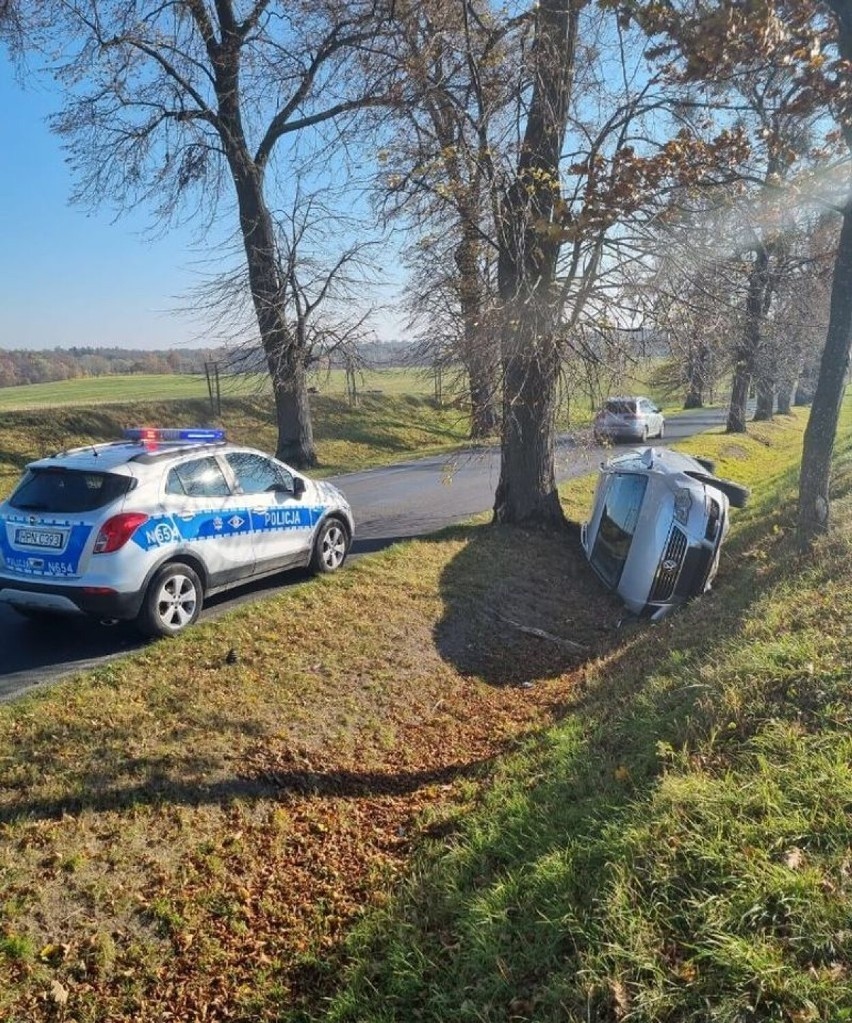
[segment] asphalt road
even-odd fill
[[[335,479],[352,504],[357,534],[352,554],[355,558],[383,548],[394,542],[426,533],[490,509],[499,475],[499,449],[489,449],[439,456],[342,476]],[[68,673],[81,671],[146,645],[129,624],[108,627],[83,619],[59,619],[49,627],[24,620],[11,609],[0,604],[0,700],[6,700],[36,686],[45,685]],[[559,481],[594,470],[606,453],[583,438],[566,436],[559,439],[556,454],[556,470]],[[201,616],[205,619],[214,618],[244,602],[271,595],[305,576],[292,572],[276,580],[246,586],[211,600]],[[724,420],[725,410],[704,410],[666,419],[666,441],[676,440],[719,425]]]

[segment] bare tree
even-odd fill
[[[729,190],[715,186],[701,189],[696,194],[672,195],[669,207],[655,225],[654,234],[655,275],[648,282],[655,294],[653,317],[658,327],[666,331],[671,358],[658,375],[671,393],[680,397],[686,409],[703,407],[725,371],[730,368],[731,339],[739,335],[741,319],[742,274],[736,259],[730,205],[734,198]]]
[[[852,341],[852,173],[847,170],[844,200],[840,205],[842,220],[832,279],[829,321],[812,408],[804,440],[799,495],[799,510],[797,530],[800,546],[808,549],[818,534],[825,532],[829,526],[831,463],[841,403],[845,389]],[[834,70],[842,88],[830,92],[834,113],[850,156],[852,156],[852,71],[852,0],[826,0],[834,18],[834,36],[840,60]]]
[[[852,0],[779,0],[755,5],[725,0],[707,6],[686,0],[666,4],[640,3],[630,8],[650,33],[665,39],[662,48],[682,61],[682,77],[691,81],[724,81],[755,66],[756,59],[785,69],[799,87],[797,93],[786,98],[787,113],[819,118],[819,127],[835,121],[825,138],[826,160],[832,155],[828,143],[840,141],[844,158],[828,185],[811,182],[811,192],[821,192],[824,206],[834,207],[842,219],[832,276],[829,322],[812,409],[805,435],[799,493],[798,539],[803,550],[809,547],[817,535],[829,529],[831,461],[852,342],[852,165],[852,77]]]
[[[497,521],[558,523],[563,519],[554,481],[553,444],[559,374],[565,352],[583,322],[597,320],[615,327],[632,325],[646,301],[634,285],[635,267],[648,260],[647,236],[669,190],[700,179],[707,166],[730,159],[741,145],[738,132],[725,130],[709,142],[698,135],[658,89],[659,80],[648,72],[642,44],[618,22],[576,0],[551,0],[536,6],[534,39],[530,51],[530,88],[520,109],[522,129],[514,171],[507,176],[498,218],[498,287],[501,300],[504,398],[501,474],[493,507]]]
[[[385,151],[381,184],[383,208],[397,218],[403,217],[419,240],[407,250],[416,279],[427,284],[413,293],[410,305],[427,329],[451,332],[433,339],[433,347],[453,352],[464,368],[468,382],[472,437],[479,439],[494,433],[499,419],[499,339],[490,329],[488,313],[494,299],[492,269],[495,252],[495,152],[503,152],[506,107],[518,98],[518,45],[515,32],[528,18],[496,19],[486,0],[398,0],[394,7],[394,40],[405,83],[406,101],[398,110],[398,126],[390,146]],[[436,307],[434,289],[442,288],[455,313],[438,321],[429,320]],[[432,281],[423,268],[434,266],[436,251],[448,262]]]
[[[68,103],[54,125],[66,142],[79,182],[75,199],[96,204],[108,196],[123,210],[145,201],[162,225],[193,215],[202,228],[235,206],[256,323],[274,390],[278,432],[277,455],[300,467],[316,461],[305,379],[307,351],[300,340],[300,324],[287,316],[294,307],[293,273],[280,251],[271,198],[299,161],[310,155],[320,165],[322,141],[332,147],[355,110],[387,101],[386,83],[368,57],[382,22],[376,0],[324,0],[275,3],[268,0],[181,0],[167,4],[113,0],[44,0],[42,8],[55,16],[51,28],[42,33],[42,46],[63,53],[53,70],[68,89]],[[303,149],[309,136],[316,144],[311,155]]]
[[[281,305],[306,371],[337,363],[358,370],[362,365],[360,346],[374,337],[370,322],[375,309],[364,300],[376,287],[379,273],[371,254],[381,245],[378,239],[370,240],[362,220],[335,207],[326,191],[307,192],[298,181],[294,184],[287,211],[277,211],[274,217],[278,258],[282,280]],[[225,339],[225,361],[231,373],[257,373],[269,364],[268,354],[252,338],[251,324],[254,314],[248,270],[243,260],[230,272],[215,272],[191,295],[192,309],[200,309],[215,326],[217,336]]]

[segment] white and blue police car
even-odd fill
[[[173,636],[196,621],[206,596],[298,566],[320,573],[334,572],[342,566],[352,541],[354,525],[350,506],[336,486],[297,475],[289,466],[259,451],[227,442],[222,430],[141,428],[125,431],[124,441],[74,448],[30,463],[12,495],[0,505],[0,599],[27,617],[40,619],[57,614],[84,614],[106,621],[133,620],[146,635]]]

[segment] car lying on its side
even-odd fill
[[[222,430],[160,430],[144,428],[126,431],[125,441],[81,447],[32,462],[9,499],[0,505],[0,599],[30,619],[44,619],[57,614],[88,615],[103,620],[133,620],[146,635],[173,636],[195,622],[208,595],[291,568],[310,566],[315,572],[334,572],[344,563],[355,529],[349,503],[335,486],[301,477],[285,464],[261,452],[225,441]]]
[[[647,397],[639,396],[629,397],[609,397],[596,415],[593,422],[593,432],[596,443],[604,443],[613,441],[644,442],[651,438],[662,439],[665,431],[665,420],[660,408]]]
[[[743,507],[749,494],[746,488],[714,475],[712,463],[661,447],[632,451],[602,464],[590,518],[581,531],[581,542],[589,562],[605,585],[617,592],[631,612],[659,619],[675,606],[707,591],[718,569],[721,545],[728,529],[729,507]]]

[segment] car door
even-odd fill
[[[178,534],[176,541],[196,553],[206,566],[211,587],[222,586],[254,574],[254,558],[251,519],[245,497],[233,491],[216,456],[212,454],[186,459],[172,466],[166,474],[164,501]]]
[[[320,513],[302,496],[296,497],[293,474],[286,466],[276,460],[252,451],[228,451],[224,457],[233,476],[235,485],[251,515],[256,573],[265,573],[305,563],[311,545],[314,528]]]

